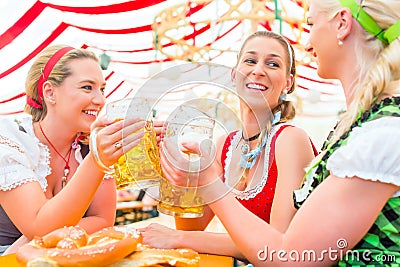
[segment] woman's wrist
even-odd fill
[[[202,186],[198,187],[198,192],[202,197],[205,203],[205,204],[209,204],[219,200],[220,199],[227,195],[231,190],[228,186],[224,184],[221,177],[219,177],[212,182]]]
[[[199,237],[199,233],[203,233],[203,231],[199,231],[181,230],[177,230],[178,232],[178,236],[179,237],[175,238],[175,244],[174,244],[176,248],[188,248],[195,249],[196,245],[199,244],[200,239],[202,236]]]
[[[90,154],[94,155],[92,156],[93,159],[96,163],[97,167],[103,172],[106,174],[113,174],[115,171],[113,167],[109,167],[104,164],[99,157],[97,151]]]
[[[97,180],[97,179],[101,178],[101,180],[103,180],[105,175],[104,171],[100,169],[97,163],[94,158],[95,157],[91,155],[89,155],[93,153],[90,150],[87,156],[86,156],[78,167],[74,175],[75,176],[79,176],[83,175],[84,176],[88,174],[86,173],[90,173],[90,176]],[[84,180],[88,180],[87,178]]]
[[[174,247],[177,248],[188,247],[187,241],[190,240],[190,237],[186,235],[191,232],[190,231],[180,230],[175,230],[177,231],[177,235],[174,242]]]

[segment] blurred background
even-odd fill
[[[167,0],[41,0],[1,0],[0,5],[0,111],[0,115],[21,117],[25,101],[24,84],[26,75],[33,59],[48,45],[61,43],[94,51],[100,58],[107,84],[105,93],[108,101],[133,96],[141,90],[149,79],[160,72],[164,73],[164,79],[173,81],[179,78],[186,69],[178,67],[188,62],[209,62],[232,68],[236,61],[236,54],[245,37],[257,30],[269,30],[283,34],[295,46],[298,75],[296,90],[291,99],[297,106],[297,116],[294,123],[307,131],[319,148],[345,105],[341,87],[337,81],[320,79],[316,74],[316,66],[314,60],[303,50],[308,38],[309,27],[305,23],[307,6],[304,0],[276,0],[270,1],[248,0],[199,0],[195,1]],[[193,92],[196,86],[183,88],[172,97],[164,99],[169,106],[185,97],[185,90]],[[209,97],[226,99],[223,93]],[[148,93],[149,99],[154,95]]]

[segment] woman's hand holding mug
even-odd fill
[[[91,128],[90,144],[90,148],[99,166],[107,172],[111,173],[112,169],[108,166],[112,166],[124,153],[124,151],[128,151],[137,145],[142,137],[144,136],[144,128],[145,122],[139,118],[135,117],[127,118],[122,120],[114,121],[109,120],[105,115],[97,119],[93,124]]]

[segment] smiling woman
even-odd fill
[[[250,262],[256,266],[400,266],[400,167],[398,163],[400,156],[400,55],[400,1],[396,0],[309,0],[310,6],[309,11],[310,35],[306,50],[318,58],[318,74],[326,78],[336,78],[341,81],[346,98],[347,108],[319,156],[311,163],[302,182],[296,185],[301,188],[294,191],[294,205],[299,208],[284,228],[280,228],[272,222],[268,223],[255,216],[235,199],[235,194],[230,194],[218,175],[224,171],[217,160],[200,174],[199,183],[204,201],[210,201],[209,206],[219,218],[237,247]],[[245,74],[254,73],[254,82],[265,84],[266,89],[273,83],[273,68],[251,55],[254,70]],[[184,182],[184,173],[169,164],[167,179],[178,184]],[[267,95],[271,89],[259,92],[253,89],[242,89],[249,94]],[[192,145],[192,151],[199,153],[204,161],[210,160],[209,156]],[[279,49],[272,49],[272,42],[265,44],[266,55],[272,51],[279,55]],[[270,80],[260,74],[270,74]],[[258,132],[251,131],[248,137]],[[162,158],[162,164],[169,163]],[[245,52],[251,46],[245,46]],[[279,256],[274,258],[274,252]]]
[[[285,231],[296,210],[292,203],[292,192],[301,181],[306,166],[312,160],[314,153],[312,143],[304,131],[285,122],[294,117],[295,112],[293,104],[285,99],[284,95],[294,92],[294,77],[296,73],[293,48],[282,35],[272,32],[260,31],[252,34],[246,39],[239,53],[236,66],[232,69],[231,77],[240,99],[240,113],[242,129],[231,133],[218,140],[216,161],[218,166],[222,166],[222,181],[231,189],[237,203],[242,206],[254,216],[265,222],[269,222],[280,230]],[[142,229],[143,242],[152,246],[165,248],[188,247],[200,252],[233,256],[243,259],[244,257],[228,234],[217,234],[194,230],[204,230],[214,217],[213,211],[207,206],[202,217],[197,219],[186,219],[176,218],[176,229],[189,231],[178,231],[154,224]],[[163,173],[168,177],[173,177],[175,168],[164,168]],[[246,232],[251,230],[243,223],[241,231]],[[210,174],[215,176],[221,172]],[[209,242],[202,242],[205,238]],[[207,203],[210,205],[214,200]]]
[[[0,142],[0,237],[1,254],[9,245],[14,244],[7,252],[15,251],[20,245],[36,236],[41,236],[63,226],[78,225],[90,233],[114,224],[116,199],[115,182],[104,174],[97,164],[84,140],[92,127],[104,126],[97,138],[98,150],[102,161],[110,165],[116,162],[124,150],[115,150],[112,144],[121,142],[123,130],[129,133],[137,131],[141,126],[134,119],[111,123],[106,118],[96,117],[105,104],[104,93],[105,81],[97,58],[92,52],[61,45],[47,47],[34,62],[27,76],[26,83],[27,104],[25,110],[29,115],[18,122],[1,117]],[[135,140],[143,135],[139,132],[132,135]]]

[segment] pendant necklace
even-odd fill
[[[42,128],[40,123],[39,122],[39,126],[42,134],[48,143],[58,155],[62,158],[65,163],[62,180],[62,188],[66,185],[67,181],[67,178],[70,171],[70,167],[69,164],[70,158],[72,151],[72,145],[70,148],[66,156],[65,157],[60,154],[62,153],[59,152],[48,138],[44,132]]]
[[[260,135],[262,133],[260,132],[257,134],[251,137],[246,139],[245,137],[244,139],[243,132],[242,133],[242,138],[245,142],[246,143],[242,144],[241,148],[242,154],[246,154],[250,152],[250,147],[248,143],[248,142],[256,140]]]

